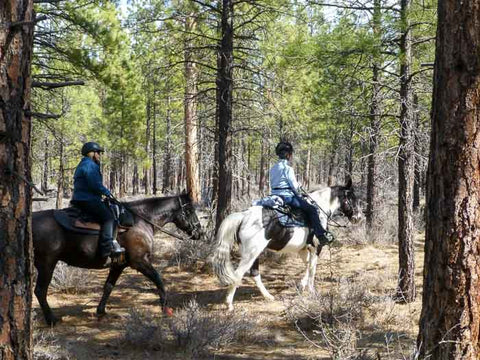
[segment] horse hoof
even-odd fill
[[[265,296],[266,300],[270,301],[274,301],[275,299],[275,297],[271,295],[267,295],[269,296]]]
[[[168,317],[172,317],[173,315],[173,309],[169,307],[164,307],[163,310],[164,314]]]
[[[58,318],[54,316],[52,316],[46,319],[46,321],[47,325],[51,327],[55,326],[61,319],[62,318]]]

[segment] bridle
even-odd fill
[[[178,200],[180,205],[181,215],[180,215],[186,223],[191,226],[192,229],[196,229],[197,228],[201,225],[197,217],[197,219],[196,221],[192,221],[190,215],[189,217],[185,209],[187,207],[192,205],[188,202],[182,203],[182,197],[180,196],[179,195]]]
[[[326,215],[327,219],[327,224],[336,227],[346,228],[347,226],[346,225],[342,225],[333,219],[333,214],[330,210],[328,213],[304,190],[303,189],[303,195],[308,199],[310,204],[314,206],[324,214]],[[351,201],[348,197],[347,195],[350,190],[345,190],[345,199],[347,203],[350,208],[353,208]],[[340,211],[346,216],[344,212],[341,209]]]
[[[149,219],[142,215],[141,215],[130,207],[124,203],[121,202],[113,196],[111,196],[111,199],[122,206],[136,216],[137,216],[149,224],[153,227],[164,233],[176,238],[180,240],[186,241],[187,239],[167,230],[163,229],[160,225],[156,224]],[[181,207],[182,215],[185,219],[187,218],[185,214],[184,207],[188,205],[189,204],[182,205],[182,203],[179,196],[179,202]],[[200,224],[199,223],[199,222],[195,224],[196,225]]]

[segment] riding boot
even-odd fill
[[[102,225],[100,236],[99,247],[100,255],[102,258],[106,258],[110,256],[112,251],[112,243],[113,239],[114,223],[115,222],[113,219],[105,222]]]

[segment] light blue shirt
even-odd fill
[[[294,171],[292,167],[288,165],[288,161],[285,159],[280,159],[270,170],[270,182],[271,194],[283,196],[293,196],[298,193],[299,185],[296,179]]]

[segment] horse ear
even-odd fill
[[[352,180],[353,179],[349,178],[347,183],[345,187],[348,189],[351,189],[352,187]]]

